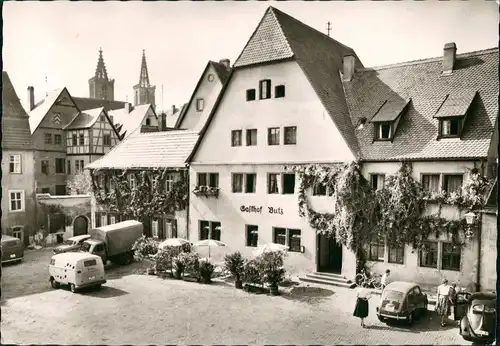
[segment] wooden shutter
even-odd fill
[[[100,227],[101,226],[100,221],[100,212],[95,212],[95,225],[96,227]]]
[[[159,239],[163,240],[166,239],[164,230],[165,220],[162,218],[158,218],[158,235]]]
[[[172,238],[176,238],[178,237],[177,226],[177,221],[176,219],[172,219],[171,222],[172,234]]]

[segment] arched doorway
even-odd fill
[[[88,234],[88,220],[85,216],[79,215],[81,216],[76,217],[73,224],[73,236],[84,235]]]

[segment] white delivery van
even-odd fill
[[[91,286],[96,286],[100,287],[102,284],[106,283],[104,267],[102,260],[99,256],[94,255],[84,252],[69,252],[67,253],[63,253],[52,256],[49,266],[49,280],[53,288],[57,288],[61,285],[68,285],[73,293],[78,289]]]

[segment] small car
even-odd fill
[[[376,308],[377,316],[380,321],[385,323],[394,320],[405,320],[409,325],[413,324],[415,318],[423,316],[427,311],[428,299],[426,294],[422,292],[419,286],[415,283],[399,281],[394,281],[396,282],[389,283],[384,289],[381,296],[380,305]]]
[[[466,315],[461,320],[459,326],[459,332],[465,341],[477,342],[484,344],[490,344],[495,341],[496,323],[496,293],[477,292],[470,295],[467,301]]]
[[[2,234],[1,239],[1,263],[16,262],[21,262],[24,257],[24,245],[19,238],[6,235]]]
[[[90,238],[90,235],[86,234],[88,235],[82,235],[76,236],[69,238],[60,245],[54,248],[53,252],[56,254],[70,252],[78,252],[82,244],[85,240]]]

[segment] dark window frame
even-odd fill
[[[301,230],[299,229],[287,229],[288,251],[293,252],[301,252],[301,246],[302,248],[301,241]]]
[[[442,246],[441,251],[441,270],[459,271],[461,270],[462,250],[462,246],[458,244],[456,245],[452,243],[448,242],[442,242],[441,245]],[[456,251],[458,248],[458,252]]]
[[[257,144],[257,133],[258,133],[257,129],[247,129],[246,132],[246,146],[256,146]],[[252,141],[253,135],[252,137],[253,132],[255,135],[253,143]]]
[[[66,160],[63,158],[56,158],[55,161],[55,174],[65,174]]]
[[[49,175],[50,171],[50,167],[49,160],[41,160],[41,173],[47,175]]]
[[[275,88],[275,98],[284,98],[285,96],[285,85],[276,85]]]
[[[244,178],[244,174],[242,173],[232,173],[231,178],[232,192],[235,193],[243,193]],[[237,185],[236,182],[239,181],[239,186],[235,186]],[[235,178],[239,177],[238,178],[238,179]]]
[[[431,192],[435,192],[437,193],[441,191],[440,180],[441,182],[441,174],[439,173],[422,173],[420,182],[421,180],[422,189],[425,191]],[[437,185],[435,190],[431,189],[432,185],[431,187],[432,178],[436,178],[437,176]]]
[[[281,177],[282,185],[282,194],[292,195],[295,194],[296,181],[296,177],[295,173],[282,173],[282,179]],[[286,186],[287,182],[287,177],[291,177],[289,176],[293,176],[293,186],[290,191],[289,187]],[[292,181],[291,178],[290,181]]]
[[[287,235],[287,229],[282,227],[273,227],[273,243],[278,244],[285,245],[286,247]],[[283,242],[281,242],[281,239],[283,239]],[[280,241],[277,240],[280,239]]]
[[[255,173],[245,173],[244,178],[244,192],[247,193],[256,193],[257,178],[257,174]],[[251,189],[249,189],[249,181],[248,177],[250,176],[253,176],[253,184],[251,184]]]
[[[209,239],[221,241],[221,222],[217,221],[201,220],[200,219],[198,223],[199,229],[199,240],[207,240]],[[208,227],[210,229],[206,229],[207,225]],[[215,228],[219,227],[219,229],[218,230]],[[206,226],[201,227],[203,226],[201,225],[206,225]]]
[[[44,133],[44,144],[52,144],[52,134],[50,133]]]
[[[232,130],[231,133],[231,146],[233,147],[242,146],[242,130],[240,129],[238,130]]]
[[[384,262],[385,258],[385,243],[384,239],[380,236],[376,236],[367,244],[366,245],[367,259],[368,261],[377,262]],[[375,255],[373,255],[373,252],[375,252]],[[382,257],[380,253],[380,252],[382,252]],[[374,250],[376,251],[371,251]]]
[[[297,143],[297,126],[288,126],[284,127],[284,145],[296,145]],[[288,138],[292,135],[290,134],[293,133],[293,137],[292,138]],[[291,131],[293,132],[288,132]]]
[[[246,243],[246,247],[257,247],[258,245],[258,225],[245,225],[245,230],[246,240],[245,245]]]
[[[432,241],[424,241],[423,243],[424,247],[429,247],[427,248],[431,251],[427,251],[427,255],[434,253],[433,254],[435,255],[431,256],[425,256],[424,258],[423,253],[424,249],[420,249],[418,255],[418,266],[421,267],[437,269],[438,267],[438,249],[439,245],[438,242]]]
[[[275,146],[280,145],[280,127],[269,127],[267,133],[268,131],[268,141],[267,141],[269,146]]]
[[[198,112],[202,112],[204,109],[204,98],[197,98],[196,101],[196,111]]]
[[[379,185],[378,179],[379,180],[381,176],[383,180],[382,187],[385,186],[386,175],[383,173],[370,173],[370,185],[373,191],[374,190],[379,190],[378,184]]]
[[[376,122],[375,125],[375,140],[380,141],[391,141],[393,136],[393,130],[394,126],[393,122]],[[384,127],[388,126],[388,135],[387,137],[383,137]]]
[[[404,244],[400,246],[388,246],[388,263],[399,264],[404,264],[405,248]],[[394,255],[394,261],[392,258]]]
[[[72,136],[72,146],[77,146],[78,144],[78,137],[76,133],[73,133]]]
[[[447,172],[447,174],[443,174],[442,185],[442,190],[446,191],[448,193],[456,192],[460,192],[461,188],[463,187],[464,179],[464,175],[459,173],[458,174],[452,173],[448,174]],[[449,188],[449,178],[452,177],[460,177],[461,179],[461,183],[459,189],[457,190],[450,191]]]
[[[259,81],[259,98],[260,100],[269,99],[271,98],[271,80],[269,79],[266,79]],[[266,85],[266,89],[264,90],[263,91],[263,87],[264,83]],[[264,92],[265,91],[265,96],[263,92]]]
[[[62,145],[62,135],[58,134],[55,134],[54,137],[54,144],[57,145]]]
[[[246,92],[246,101],[252,101],[256,100],[256,89],[247,89]]]
[[[462,130],[462,117],[449,117],[445,118],[439,119],[439,137],[442,138],[458,138],[461,136]],[[450,124],[450,133],[445,135],[444,131],[445,125],[444,127],[445,122],[449,122]],[[451,133],[452,128],[456,130],[456,133]]]
[[[111,146],[111,134],[103,134],[103,145],[107,146]]]
[[[268,173],[267,176],[267,194],[280,194],[280,178],[279,180],[280,173]],[[276,177],[276,179],[274,180],[270,178],[272,177]],[[275,185],[270,185],[274,182]],[[275,189],[273,188],[276,187]]]

